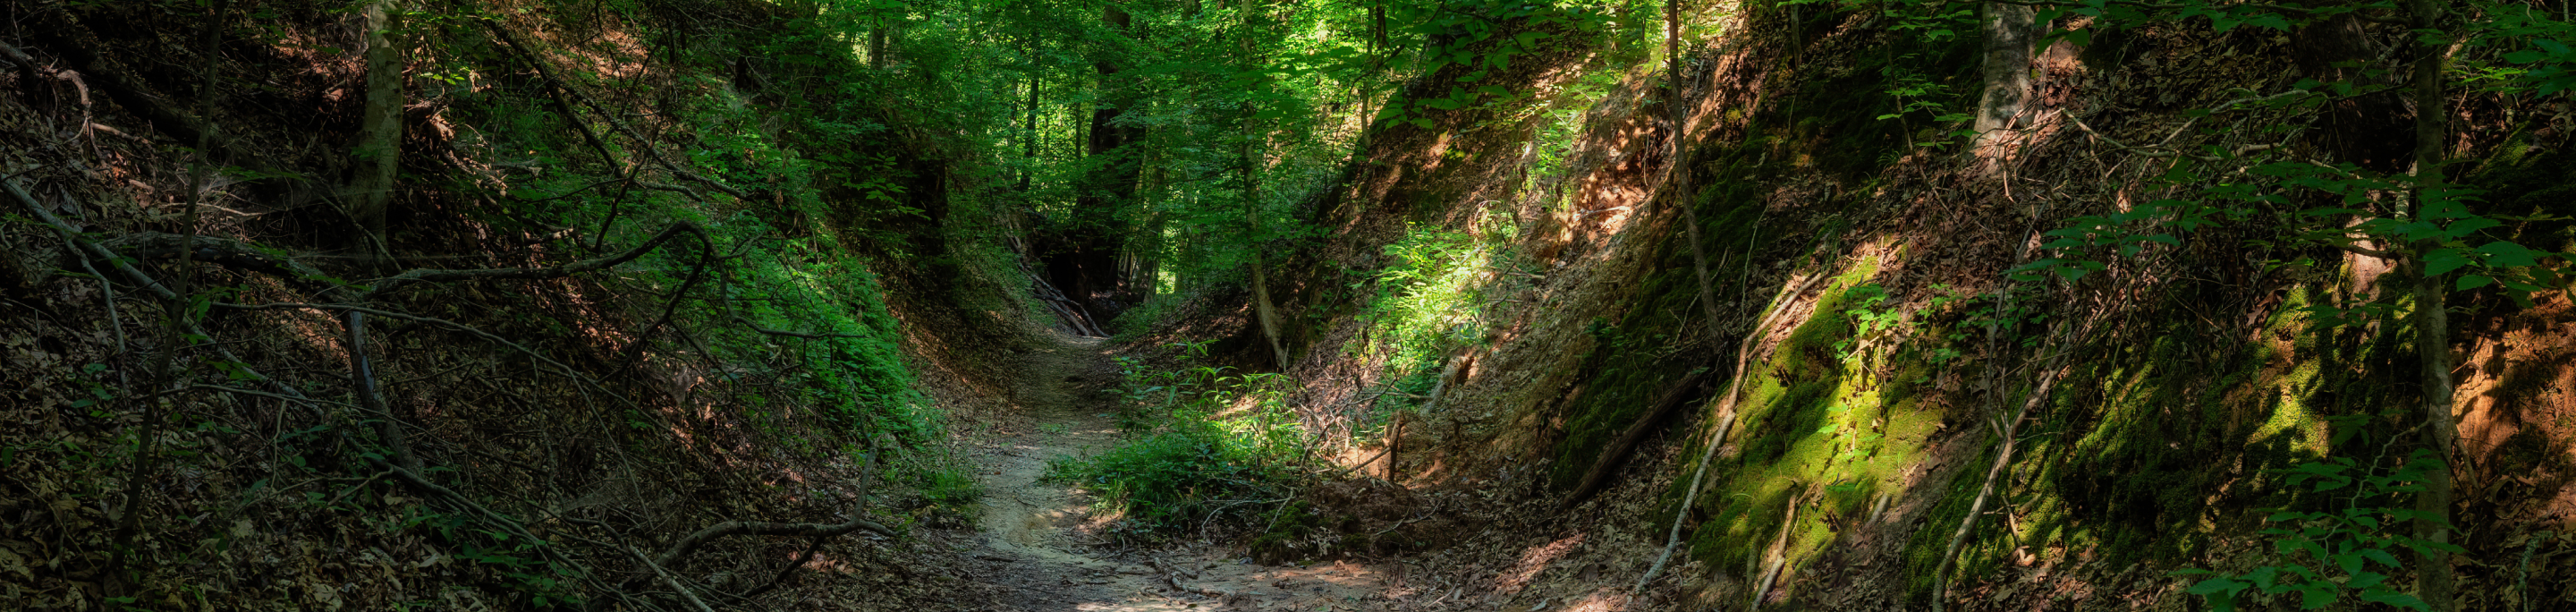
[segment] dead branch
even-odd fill
[[[811,561],[826,540],[817,537],[795,558],[786,567],[781,569],[773,578],[763,585],[740,594],[739,598],[749,600],[776,588],[795,571]]]
[[[2054,386],[2061,378],[2072,350],[2061,350],[2039,374],[2036,385],[2010,419],[1993,425],[2001,444],[1977,494],[1973,499],[1965,517],[1950,539],[1936,570],[1933,592],[1935,610],[1939,609],[1946,594],[1950,571],[1954,565],[1957,552],[1973,529],[1995,489],[1998,479],[2010,463],[2019,441],[2016,433],[2019,425],[2033,408],[2045,402]],[[2065,338],[2069,340],[2079,339],[2092,328],[2093,319]]]
[[[76,249],[87,252],[99,260],[105,261],[131,281],[162,299],[176,301],[178,294],[154,278],[144,273],[95,242],[82,238],[74,227],[54,214],[12,181],[0,179],[0,186],[22,204],[22,208],[40,221],[56,230],[61,237]],[[226,361],[236,364],[236,372],[267,383],[281,395],[299,399],[305,398],[300,391],[291,386],[259,374],[248,366],[248,362],[233,354],[229,349],[216,344],[215,349]],[[212,338],[209,334],[193,321],[186,321],[186,332],[197,336]]]
[[[735,305],[732,290],[734,283],[729,269],[720,269],[718,278],[720,285],[717,292],[717,298],[729,317],[752,331],[766,335],[807,339],[852,338],[867,338],[868,336],[858,334],[812,333],[773,329],[764,327],[744,316]]]
[[[873,475],[876,451],[863,455],[858,497],[854,503],[849,520],[838,524],[729,521],[702,529],[681,539],[652,560],[657,565],[677,566],[685,555],[714,540],[737,535],[831,538],[861,529],[886,537],[898,537],[897,533],[882,525],[864,519],[862,512]]]
[[[405,434],[401,429],[404,419],[393,413],[379,391],[366,350],[365,313],[353,310],[345,313],[345,338],[351,367],[353,387],[362,405],[380,416],[378,423],[379,435],[393,457],[394,464],[415,472],[422,470],[420,460],[413,452]]]
[[[243,151],[238,142],[220,133],[212,124],[169,103],[91,49],[88,31],[59,10],[47,10],[32,31],[55,46],[54,52],[68,61],[87,83],[96,83],[114,101],[145,120],[154,128],[183,142],[207,141],[208,147],[235,163],[251,163],[262,158]],[[14,62],[33,65],[34,59],[12,45],[0,42],[0,55],[6,55]]]
[[[576,262],[562,266],[543,268],[442,269],[413,269],[375,282],[368,290],[354,297],[356,301],[372,301],[412,284],[424,282],[448,282],[489,279],[509,279],[536,280],[558,278],[616,266],[639,258],[679,235],[690,234],[705,240],[703,232],[694,223],[676,222],[640,245],[619,254]]]
[[[487,17],[480,20],[493,35],[532,66],[546,84],[548,93],[559,115],[584,138],[585,142],[602,157],[603,162],[614,168],[623,165],[586,123],[581,121],[561,93],[562,87],[545,62],[530,51],[496,20]]]
[[[750,196],[745,192],[712,179],[681,168],[658,153],[652,142],[634,131],[580,91],[559,79],[547,68],[543,59],[531,52],[503,27],[493,20],[485,19],[485,26],[537,68],[540,77],[548,83],[558,105],[569,112],[569,105],[564,105],[561,95],[567,94],[580,101],[609,124],[611,128],[637,142],[647,158],[673,175],[725,193],[739,200],[750,200]],[[592,146],[612,163],[616,161],[593,133],[567,112],[566,119],[576,125]]]
[[[135,259],[159,259],[187,254],[191,259],[236,269],[267,274],[313,289],[328,289],[329,276],[317,269],[294,258],[270,253],[240,241],[204,235],[186,236],[155,232],[136,232],[99,241],[98,245],[116,254]],[[78,259],[81,253],[66,254],[66,259]]]
[[[712,244],[702,231],[696,231],[692,228],[691,234],[701,242],[701,254],[679,288],[668,298],[663,314],[644,329],[635,334],[636,339],[624,350],[620,362],[625,364],[620,370],[634,365],[636,359],[640,358],[643,348],[649,344],[652,334],[670,322],[689,292],[704,277],[705,269],[715,260]]]
[[[1688,515],[1707,472],[1708,464],[1724,441],[1736,416],[1735,409],[1740,393],[1750,354],[1773,324],[1786,313],[1791,302],[1828,275],[1819,273],[1811,276],[1775,298],[1774,304],[1765,309],[1770,312],[1754,325],[1738,348],[1736,361],[1727,391],[1718,410],[1721,417],[1699,460],[1679,513],[1668,530],[1667,543],[1653,564],[1632,588],[1632,592],[1640,591],[1660,573],[1680,541],[1680,527]],[[1748,256],[1748,275],[1751,260]]]
[[[213,307],[241,310],[297,310],[334,311],[369,314],[439,325],[467,333],[527,355],[534,359],[562,370],[569,376],[579,379],[588,380],[570,366],[534,350],[469,325],[443,319],[348,304],[306,303],[289,303],[243,304],[216,302]]]
[[[1649,411],[1606,447],[1576,487],[1561,500],[1556,509],[1557,513],[1563,513],[1584,501],[1606,484],[1611,473],[1623,463],[1628,454],[1654,430],[1661,422],[1695,397],[1709,376],[1707,369],[1698,369],[1668,387]]]

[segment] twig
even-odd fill
[[[2015,436],[2018,426],[2032,408],[2044,402],[2056,382],[2060,380],[2065,362],[2074,351],[2068,350],[2059,353],[2046,370],[2042,371],[2035,389],[2028,395],[2009,421],[1993,425],[2001,440],[2001,445],[1977,495],[1972,502],[1958,529],[1954,532],[1936,569],[1933,595],[1935,610],[1939,609],[1945,595],[1950,571],[1954,565],[1957,552],[1977,522],[1985,505],[1994,491],[1997,479],[2008,466],[2019,441]]]
[[[788,566],[784,568],[765,584],[761,586],[742,593],[738,597],[747,600],[758,596],[776,588],[796,570],[802,567],[812,559],[827,540],[822,538],[815,538]]]
[[[652,334],[670,321],[689,292],[703,278],[706,268],[715,260],[712,244],[702,232],[692,230],[691,234],[699,239],[702,247],[700,257],[680,286],[667,300],[665,310],[660,317],[641,331],[635,334],[636,338],[623,352],[621,370],[635,365],[642,354],[642,349],[650,343]]]
[[[485,25],[514,49],[523,54],[555,91],[563,92],[582,102],[609,124],[612,129],[636,141],[641,147],[645,156],[675,176],[705,185],[741,200],[751,200],[746,192],[679,167],[657,152],[651,141],[638,134],[580,91],[557,79],[542,59],[529,52],[517,42],[516,38],[492,20],[484,19]],[[606,150],[586,127],[580,127],[593,146],[606,155]],[[564,104],[558,96],[558,105]]]
[[[311,404],[324,404],[354,409],[359,407],[346,403],[273,393],[241,388],[199,383],[190,385],[190,388],[224,392],[228,393],[263,397],[285,401],[300,402]]]
[[[117,370],[120,386],[125,386],[129,384],[124,360],[130,349],[127,337],[121,322],[121,316],[117,307],[114,286],[110,279],[90,264],[87,258],[78,258],[82,269],[98,280],[103,294],[102,301],[109,317],[110,326],[117,343],[117,359],[119,366]]]
[[[322,507],[327,508],[335,506],[341,501],[357,491],[370,484],[391,475],[391,470],[386,470],[364,478],[330,498]]]

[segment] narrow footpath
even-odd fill
[[[1236,549],[1195,541],[1154,549],[1120,548],[1101,534],[1115,517],[1094,513],[1091,498],[1072,486],[1038,482],[1051,458],[1092,454],[1115,446],[1122,438],[1115,417],[1118,376],[1112,350],[1104,339],[1059,335],[1057,342],[1021,356],[1013,370],[1022,374],[1014,391],[1017,417],[1000,431],[972,444],[984,490],[977,542],[968,554],[976,576],[1001,588],[1000,612],[1204,610],[1291,610],[1317,612],[1394,610],[1378,571],[1353,562],[1268,566],[1251,563]]]

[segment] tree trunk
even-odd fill
[[[886,64],[887,44],[887,34],[885,26],[880,25],[870,29],[868,45],[868,61],[871,69],[880,70],[884,69]]]
[[[1243,105],[1242,179],[1244,183],[1244,209],[1247,235],[1257,235],[1262,226],[1258,177],[1261,165],[1256,145],[1264,139],[1259,137],[1257,106],[1248,102]],[[1289,355],[1280,339],[1277,309],[1268,291],[1263,249],[1257,242],[1252,249],[1252,285],[1257,321],[1277,369],[1284,371],[1292,365]],[[1256,62],[1252,40],[1247,36],[1238,36],[1238,42],[1246,67]],[[1253,27],[1251,10],[1244,13],[1243,30],[1248,31]]]
[[[389,36],[394,0],[375,0],[363,8],[367,97],[361,116],[361,130],[356,151],[357,172],[351,184],[349,212],[362,231],[358,246],[369,269],[385,265],[385,218],[398,166],[403,129],[401,114],[405,104],[400,57]]]
[[[1121,209],[1135,198],[1142,173],[1131,144],[1136,140],[1135,129],[1118,121],[1132,97],[1116,88],[1121,67],[1104,59],[1095,61],[1098,97],[1090,106],[1089,121],[1077,121],[1079,149],[1090,160],[1090,170],[1077,181],[1074,207],[1058,225],[1058,244],[1046,254],[1047,267],[1056,284],[1093,320],[1105,327],[1123,308],[1116,298],[1125,296],[1125,278],[1119,272],[1118,257],[1122,248],[1114,232]],[[1129,15],[1113,7],[1103,9],[1102,20],[1112,32],[1125,33],[1131,21]]]
[[[1673,184],[1673,196],[1667,199],[1668,204],[1682,209],[1693,262],[1698,301],[1713,339],[1721,317],[1711,286],[1712,271],[1702,241],[1702,226],[1696,211],[1696,203],[1688,161],[1688,104],[1685,98],[1683,75],[1678,40],[1680,34],[1678,0],[1668,0],[1666,4],[1668,76],[1667,104],[1672,132],[1670,161]]]
[[[1042,74],[1035,65],[1036,58],[1034,42],[1029,46],[1029,56],[1032,63],[1027,86],[1028,91],[1023,142],[1025,148],[1024,159],[1025,164],[1020,173],[1018,191],[1023,194],[1030,191],[1038,161],[1039,137],[1037,122],[1042,109],[1039,103],[1039,96],[1042,83]]]
[[[1974,125],[1977,141],[1974,149],[1978,155],[1991,159],[2000,158],[2003,130],[2015,127],[2014,122],[2023,112],[2025,99],[2029,90],[2034,11],[2031,6],[1990,2],[1985,5],[1984,35],[1983,90]]]
[[[2428,476],[2416,509],[2428,517],[2415,524],[2417,539],[2448,544],[2453,485],[2451,467],[2456,431],[2453,413],[2454,394],[2446,304],[2447,289],[2440,275],[2429,274],[2421,255],[2437,245],[2418,244],[2413,259],[2413,315],[2428,438],[2443,465]],[[2432,197],[2440,197],[2447,136],[2447,121],[2442,82],[2447,49],[2438,41],[2419,41],[2412,83],[2415,111],[2415,217],[2422,219]],[[2457,610],[2452,571],[2446,551],[2430,550],[2419,555],[2418,597],[2436,612]],[[2409,0],[2408,7],[2413,27],[2421,33],[2437,29],[2442,6],[2435,0]]]

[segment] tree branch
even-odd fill
[[[502,27],[492,20],[486,19],[484,24],[507,44],[525,56],[554,91],[570,95],[589,107],[614,129],[639,143],[645,156],[675,176],[705,185],[741,200],[751,199],[747,193],[712,179],[681,168],[658,153],[649,140],[635,132],[581,92],[568,86],[545,67],[543,59],[530,52]],[[586,126],[580,126],[578,121],[573,121],[593,146],[607,157],[607,150]],[[555,100],[560,105],[564,104],[559,96]],[[567,121],[575,119],[567,114]]]
[[[704,240],[703,232],[693,223],[677,222],[636,247],[615,255],[580,261],[562,266],[546,268],[446,269],[414,269],[375,282],[371,288],[355,297],[355,301],[367,301],[380,298],[408,285],[423,282],[447,282],[486,279],[551,279],[608,268],[637,259],[680,234],[693,234]]]
[[[507,347],[562,370],[568,375],[580,378],[579,372],[570,366],[534,350],[478,328],[449,320],[348,304],[281,302],[283,303],[245,304],[214,302],[213,307],[237,310],[273,310],[292,309],[362,313],[440,325],[476,336],[484,340]]]
[[[311,289],[330,289],[330,276],[311,266],[291,257],[276,255],[239,241],[204,235],[185,236],[155,232],[136,232],[98,241],[98,245],[116,254],[136,259],[154,259],[177,256],[187,249],[193,261],[213,263],[236,269],[268,274]]]
[[[858,497],[851,510],[851,518],[841,524],[756,522],[729,521],[702,529],[681,539],[652,560],[657,565],[676,567],[683,556],[714,540],[735,535],[783,536],[822,538],[834,537],[858,530],[864,530],[886,537],[897,537],[897,533],[883,525],[861,518],[874,472],[876,451],[863,455]]]
[[[700,257],[676,292],[668,299],[664,313],[645,329],[637,333],[634,342],[626,349],[620,361],[631,367],[649,342],[652,334],[670,321],[689,292],[702,278],[706,269],[714,259],[712,244],[703,233],[692,231],[692,235],[699,239],[702,247]]]

